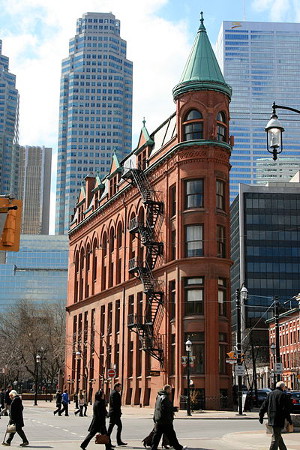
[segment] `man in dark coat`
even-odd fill
[[[60,412],[62,408],[62,395],[61,390],[58,390],[56,394],[56,407],[57,409],[53,412],[54,416],[56,413],[60,413]]]
[[[281,436],[281,432],[284,427],[286,418],[291,425],[292,423],[290,412],[290,402],[288,397],[285,392],[285,386],[284,382],[280,381],[276,385],[276,389],[269,394],[262,405],[259,412],[259,420],[262,425],[263,419],[265,413],[267,412],[268,416],[268,425],[272,427],[273,430],[271,443],[270,450],[277,450],[278,448],[281,450],[288,450]]]
[[[167,437],[171,446],[173,446],[175,450],[187,449],[178,442],[176,434],[173,426],[174,414],[177,410],[177,408],[174,408],[173,404],[170,398],[171,394],[171,385],[165,385],[163,390],[159,391],[156,401],[153,419],[155,423],[155,432],[153,438],[151,450],[157,450],[160,440],[164,433]]]
[[[122,425],[121,418],[122,413],[121,410],[121,396],[120,392],[122,387],[121,383],[116,383],[114,386],[114,390],[111,392],[109,402],[109,417],[110,419],[108,431],[108,435],[110,436],[112,432],[114,426],[117,425],[117,444],[120,446],[128,444],[123,442],[121,438]]]
[[[8,387],[7,385],[7,390],[5,391],[4,398],[4,407],[2,413],[1,411],[1,415],[9,415],[9,411],[11,403],[11,400],[9,395],[12,389],[12,387],[10,384]]]
[[[16,431],[19,435],[23,442],[19,445],[22,447],[28,446],[29,443],[25,434],[23,430],[24,425],[23,416],[23,408],[22,401],[15,390],[10,390],[10,397],[12,401],[10,407],[10,424],[16,424]],[[15,433],[10,433],[7,441],[1,444],[5,446],[10,446],[15,434]]]
[[[85,450],[90,441],[98,432],[102,434],[106,434],[107,436],[106,424],[105,422],[107,414],[104,397],[104,392],[101,390],[95,394],[95,401],[93,405],[93,418],[88,430],[90,432],[80,446],[80,447]],[[106,445],[106,450],[112,450],[111,442]]]

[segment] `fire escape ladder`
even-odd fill
[[[145,261],[140,261],[134,258],[129,261],[129,272],[132,273],[141,280],[146,298],[146,308],[144,316],[130,315],[128,319],[128,327],[139,335],[143,350],[159,361],[163,366],[163,345],[162,338],[159,333],[163,317],[163,299],[164,293],[159,287],[157,280],[154,277],[152,272],[156,265],[158,259],[163,253],[163,243],[158,240],[158,232],[163,220],[163,203],[159,201],[155,198],[155,193],[151,187],[143,171],[139,169],[129,169],[122,177],[127,180],[137,187],[144,203],[146,212],[146,218],[142,224],[136,216],[131,220],[129,226],[129,232],[136,235],[140,238],[141,242],[146,248],[146,254]]]

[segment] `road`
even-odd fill
[[[254,449],[265,450],[269,449],[270,436],[265,434],[264,427],[259,424],[258,420],[253,420],[249,417],[244,419],[231,418],[216,419],[210,418],[200,418],[195,415],[191,418],[187,418],[182,412],[174,423],[178,438],[182,445],[188,445],[189,449],[198,450],[213,450]],[[70,408],[70,415],[58,417],[53,415],[54,404],[33,406],[29,403],[25,403],[24,416],[25,426],[24,430],[30,442],[30,448],[37,448],[66,450],[79,448],[81,442],[86,435],[91,418],[91,405],[88,410],[88,417],[79,417],[74,415],[73,404]],[[151,410],[135,408],[127,408],[123,415],[123,430],[122,437],[124,441],[128,443],[128,449],[143,449],[141,440],[151,431],[153,424]],[[4,434],[8,417],[2,417],[0,425],[1,441]],[[98,449],[104,450],[104,446],[98,446],[92,441],[87,449],[93,450]],[[300,450],[300,444],[295,440],[287,448]],[[12,443],[11,447],[19,447],[20,439],[17,434]],[[115,429],[112,436],[112,442],[115,443]],[[252,414],[252,419],[257,416]]]

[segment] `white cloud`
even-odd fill
[[[2,28],[3,54],[10,57],[10,71],[17,75],[17,85],[20,95],[20,144],[25,145],[38,145],[53,146],[55,161],[56,159],[58,125],[61,60],[68,56],[68,41],[76,32],[76,20],[88,11],[111,12],[121,21],[121,37],[127,41],[127,58],[133,61],[134,73],[133,122],[133,148],[137,144],[136,139],[141,129],[143,116],[146,116],[146,125],[150,132],[174,111],[175,106],[172,99],[172,89],[179,80],[191,45],[188,41],[188,32],[184,21],[175,24],[159,18],[159,9],[166,4],[169,0],[96,0],[63,0],[11,0],[4,5],[3,13],[7,19]],[[54,202],[55,186],[53,182],[52,193],[52,206]],[[56,166],[54,162],[52,173],[56,178]]]
[[[300,4],[299,0],[253,0],[251,5],[254,11],[262,13],[267,12],[271,21],[289,21],[291,22],[298,21],[300,17]]]

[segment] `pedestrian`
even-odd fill
[[[68,391],[65,389],[62,395],[62,408],[58,413],[59,416],[61,416],[63,412],[65,412],[65,416],[68,416],[68,407],[70,402],[69,398]]]
[[[54,416],[57,412],[60,416],[59,412],[60,413],[62,406],[62,395],[61,390],[57,390],[56,397],[55,396],[56,400],[56,407],[57,409],[53,412]]]
[[[85,403],[85,398],[82,392],[80,392],[79,395],[79,408],[75,411],[75,415],[76,415],[79,413],[80,418],[81,417],[83,417],[83,411]]]
[[[84,389],[83,393],[84,401],[83,413],[85,413],[82,415],[87,416],[87,410],[88,404],[86,391]]]
[[[11,390],[9,394],[11,400],[10,409],[10,419],[9,424],[16,424],[16,431],[19,435],[23,442],[19,445],[22,447],[28,446],[29,444],[28,440],[23,430],[24,425],[23,416],[23,407],[21,398],[15,390]],[[7,441],[1,444],[5,446],[10,446],[15,434],[15,433],[10,433]]]
[[[272,436],[271,441],[270,450],[277,450],[278,448],[281,450],[287,450],[286,446],[281,435],[281,432],[284,427],[285,423],[285,418],[291,425],[292,423],[290,412],[290,408],[291,408],[289,399],[285,391],[285,384],[282,380],[276,383],[276,387],[274,391],[270,392],[262,405],[259,412],[259,420],[262,425],[263,419],[265,413],[267,412],[268,418],[268,425],[272,427]]]
[[[179,444],[173,425],[174,414],[178,409],[174,407],[171,398],[171,385],[165,385],[161,391],[157,395],[153,419],[155,423],[155,431],[153,437],[151,450],[157,450],[160,440],[164,433],[168,439],[169,443],[175,450],[180,450],[188,448]]]
[[[2,411],[3,409],[4,411],[5,405],[5,392],[4,388],[2,388],[0,394],[0,417],[1,419]]]
[[[75,404],[75,409],[78,410],[79,408],[79,402],[78,404],[79,399],[78,392],[75,392],[73,398],[73,400]]]
[[[121,416],[122,415],[121,408],[121,394],[120,394],[122,387],[121,383],[116,383],[114,386],[114,390],[111,392],[109,402],[109,417],[110,421],[109,422],[108,435],[110,436],[115,425],[117,426],[117,445],[122,446],[128,443],[123,442],[121,438],[122,427]]]
[[[8,385],[4,397],[4,408],[0,415],[3,415],[8,416],[9,414],[10,406],[12,402],[11,398],[10,397],[10,393],[12,389],[12,386],[10,385]]]
[[[90,432],[80,446],[82,450],[86,448],[93,437],[99,432],[99,433],[107,435],[106,422],[107,412],[105,404],[104,393],[101,389],[95,395],[95,401],[93,405],[93,418],[90,425],[88,431]],[[110,439],[109,443],[105,445],[107,450],[111,450],[112,448]]]

